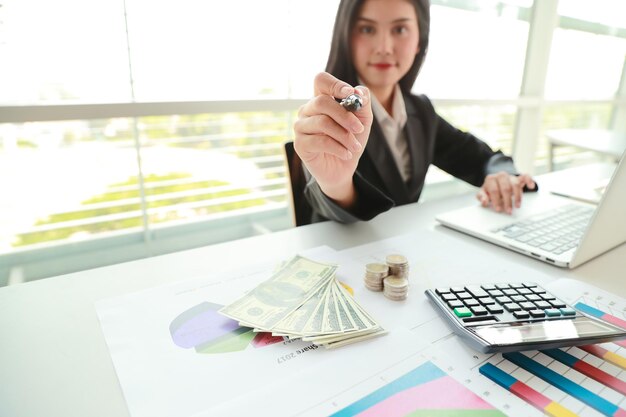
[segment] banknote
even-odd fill
[[[300,306],[322,286],[332,279],[337,266],[313,261],[298,255],[294,257],[285,265],[273,274],[270,278],[236,301],[222,308],[219,312],[224,315],[238,321],[266,331],[270,330],[285,317]]]

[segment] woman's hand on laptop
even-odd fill
[[[502,171],[498,173],[487,175],[476,197],[484,208],[491,205],[496,212],[500,212],[504,211],[508,214],[512,214],[513,204],[517,208],[521,207],[522,195],[524,187],[535,190],[536,184],[529,174],[523,174],[516,176]]]

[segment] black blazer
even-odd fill
[[[457,129],[437,115],[430,101],[426,96],[404,95],[407,114],[407,122],[404,130],[408,143],[411,165],[411,173],[408,183],[403,180],[378,122],[374,120],[366,148],[360,159],[353,179],[358,199],[350,211],[337,205],[322,192],[315,179],[305,170],[307,177],[307,184],[304,191],[307,199],[313,210],[312,222],[330,219],[345,223],[370,219],[394,206],[417,202],[422,191],[429,166],[433,164],[452,175],[478,187],[482,185],[487,174],[503,171],[516,175],[516,170],[511,158],[499,152],[494,152],[490,147],[475,136]]]

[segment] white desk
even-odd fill
[[[321,245],[328,245],[338,250],[406,233],[411,230],[433,229],[450,237],[488,248],[493,252],[538,271],[557,277],[565,277],[582,280],[626,298],[626,244],[572,271],[560,269],[438,226],[433,219],[436,213],[469,204],[475,204],[473,193],[434,202],[403,206],[381,215],[371,222],[347,225],[328,222],[183,252],[66,275],[0,289],[0,330],[2,337],[0,344],[0,416],[66,416],[127,416],[128,412],[94,308],[95,301],[203,274],[208,274],[240,266],[242,262],[253,263]],[[554,183],[565,179],[570,182],[575,177],[600,179],[610,174],[612,167],[603,165],[553,173],[539,179],[544,192]]]
[[[586,150],[595,152],[601,155],[611,157],[617,162],[626,149],[626,135],[621,135],[610,131],[602,130],[559,129],[557,130],[550,130],[545,133],[548,140],[549,149],[548,170],[552,172],[554,164],[554,149],[559,146],[570,146]]]

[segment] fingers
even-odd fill
[[[528,189],[533,190],[537,187],[535,182],[530,175],[526,174],[522,174],[517,177],[521,184],[522,189],[525,185]]]
[[[365,128],[364,123],[351,112],[347,111],[336,102],[329,96],[323,94],[312,99],[305,105],[300,108],[298,118],[294,124],[294,130],[297,136],[300,134],[328,136],[344,146],[348,150],[357,154],[361,153],[365,145],[366,138],[359,140],[355,135],[363,132]]]
[[[354,134],[357,131],[362,131],[363,127],[359,122],[349,129],[346,128],[327,115],[321,114],[316,115],[299,119],[294,124],[294,129],[301,134],[310,135],[319,135],[331,138],[353,153],[360,153],[363,149],[362,145],[356,138]]]
[[[349,160],[353,158],[353,153],[347,149],[338,142],[329,136],[318,134],[314,134],[312,135],[302,135],[294,143],[296,151],[300,156],[304,162],[308,162],[315,158],[320,154],[324,153],[333,155],[343,160]]]
[[[344,98],[354,93],[354,88],[347,83],[338,79],[326,72],[318,73],[314,80],[314,96],[323,95],[327,95],[338,98]]]

